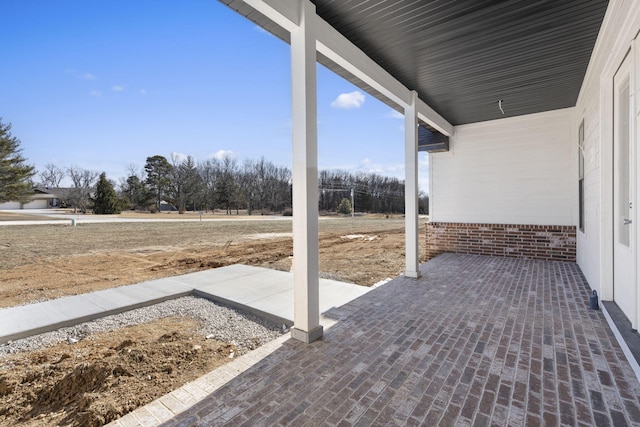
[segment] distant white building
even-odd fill
[[[13,201],[4,203],[0,203],[0,210],[38,209],[45,209],[58,206],[59,204],[60,197],[50,190],[43,187],[38,187],[34,189],[34,194],[30,196],[30,202],[24,203],[17,201]]]

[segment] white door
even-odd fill
[[[636,329],[636,295],[634,281],[634,267],[635,225],[632,220],[635,203],[633,196],[633,179],[635,172],[633,157],[635,150],[635,132],[633,132],[633,124],[630,77],[630,58],[627,57],[614,77],[614,139],[613,190],[614,195],[613,206],[613,233],[614,241],[613,245],[614,267],[614,300],[632,323],[633,328]]]

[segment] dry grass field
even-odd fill
[[[221,220],[207,222],[117,223],[83,224],[73,227],[67,223],[56,225],[2,226],[0,233],[0,307],[5,307],[181,274],[238,263],[287,270],[291,268],[292,242],[290,221],[268,220],[235,221]],[[361,218],[325,219],[320,221],[320,268],[324,275],[341,280],[368,286],[388,277],[394,277],[404,270],[404,220],[400,218]]]
[[[236,217],[217,216],[217,221],[189,222],[153,222],[81,224],[73,228],[67,221],[54,225],[0,226],[0,308],[71,295],[238,263],[287,270],[291,270],[292,252],[291,221],[268,219],[232,220]],[[0,425],[44,426],[57,424],[80,426],[101,425],[157,398],[229,360],[227,354],[234,344],[223,342],[209,343],[196,333],[197,319],[182,318],[161,320],[95,336],[72,345],[65,343],[25,354],[16,354],[0,360]],[[389,277],[398,276],[404,269],[404,218],[360,217],[321,219],[320,224],[320,268],[322,276],[368,286]],[[143,358],[147,365],[131,364],[131,348],[122,349],[123,336],[131,336],[135,353],[159,356]],[[35,219],[18,215],[0,215],[0,220]],[[204,350],[193,353],[194,343]],[[172,338],[170,344],[163,339],[168,333]],[[170,369],[165,366],[167,360],[172,360]],[[62,390],[59,396],[49,390]]]

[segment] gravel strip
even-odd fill
[[[117,330],[132,325],[144,323],[171,316],[191,317],[202,321],[202,326],[198,332],[204,336],[236,345],[240,355],[274,339],[282,334],[282,327],[253,315],[235,310],[215,303],[203,298],[188,296],[117,314],[72,326],[14,341],[0,346],[0,358],[13,353],[31,351],[66,341],[71,343],[95,333]]]

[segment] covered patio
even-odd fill
[[[605,426],[640,425],[640,386],[636,361],[621,347],[603,312],[589,309],[589,294],[593,288],[609,303],[622,306],[627,331],[636,338],[640,307],[635,202],[638,198],[637,99],[640,64],[636,40],[640,30],[640,3],[604,0],[553,2],[392,1],[222,0],[225,4],[291,45],[291,68],[293,152],[294,325],[290,336],[241,369],[211,376],[119,420],[118,425],[154,425],[154,419],[167,426],[212,425],[544,425]],[[317,177],[317,61],[404,115],[406,268],[404,275],[321,317],[318,310]],[[417,208],[417,150],[430,151],[427,253],[431,260],[419,266],[419,234]]]
[[[219,382],[212,392],[192,386],[172,395],[174,404],[164,408],[173,413],[163,426],[258,425],[560,425],[606,426],[640,425],[640,386],[602,312],[589,309],[589,288],[576,263],[454,254],[444,254],[422,265],[420,280],[400,277],[339,308],[330,311],[324,323],[335,322],[318,341],[308,345],[287,337],[275,350],[243,372]],[[159,424],[157,407],[152,404],[122,418],[114,424],[122,426]],[[204,398],[187,409],[199,392]]]
[[[609,4],[608,0],[555,2],[501,1],[408,1],[220,0],[258,26],[290,44],[291,49],[294,318],[291,336],[308,344],[324,336],[318,309],[318,110],[317,63],[322,64],[404,116],[405,277],[419,279],[418,174],[418,151],[429,152],[429,221],[427,225],[428,257],[445,252],[514,256],[584,262],[585,249],[577,250],[576,224],[586,233],[582,218],[595,212],[584,207],[596,186],[582,181],[578,190],[577,158],[582,143],[576,143],[576,104],[590,77],[596,75],[592,59],[608,54],[608,38],[618,40],[619,29],[612,20],[629,15],[635,8],[621,4]],[[584,271],[592,288],[600,290],[604,299],[613,299],[593,278],[594,272]],[[485,230],[499,227],[505,232],[487,234]],[[583,126],[582,136],[596,134]],[[609,256],[598,261],[608,269]],[[620,27],[632,33],[634,23]]]

